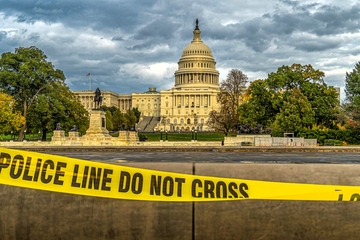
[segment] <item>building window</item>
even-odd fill
[[[180,124],[184,124],[184,119],[182,117],[180,120]]]
[[[187,119],[187,124],[190,124],[191,122],[191,120],[189,119]]]
[[[167,124],[170,124],[170,119],[168,117],[167,121]]]
[[[154,105],[154,109],[157,109],[157,105],[155,103]]]
[[[174,124],[177,124],[177,119],[175,117],[174,121]]]
[[[166,107],[168,107],[168,102],[164,103],[166,104]]]
[[[166,115],[168,115],[168,110],[166,110]]]
[[[204,118],[201,119],[201,124],[204,124]]]

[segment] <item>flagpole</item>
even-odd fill
[[[90,73],[90,92],[92,89],[92,77]]]

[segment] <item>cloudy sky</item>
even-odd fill
[[[98,87],[103,90],[109,90],[119,93],[144,92],[154,85],[158,90],[169,89],[174,85],[174,74],[183,49],[192,41],[195,18],[199,19],[202,40],[211,48],[220,74],[220,79],[225,79],[229,69],[240,69],[248,76],[250,81],[267,77],[268,73],[275,72],[279,66],[295,63],[312,64],[314,68],[324,71],[326,75],[325,80],[329,85],[344,87],[345,73],[351,71],[360,58],[360,5],[358,1],[320,0],[266,0],[238,0],[216,1],[202,0],[198,1],[188,0],[175,1],[170,0],[0,0],[0,52],[14,52],[15,48],[35,46],[41,49],[56,68],[64,72],[71,90],[90,90],[90,78],[85,75],[91,73],[92,89]]]

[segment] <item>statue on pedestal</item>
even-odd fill
[[[97,88],[95,92],[94,103],[95,101],[95,109],[99,109],[101,105],[102,99],[101,92],[99,88]]]

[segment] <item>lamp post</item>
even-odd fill
[[[25,128],[24,133],[24,140],[26,140],[26,132],[27,130]]]
[[[192,142],[194,139],[194,130],[191,130],[192,134]]]
[[[162,128],[160,131],[160,141],[164,140],[162,138]]]
[[[13,140],[13,131],[11,131],[11,140]]]
[[[168,131],[166,129],[166,141],[168,141]]]
[[[197,130],[195,130],[195,141],[197,141]]]

